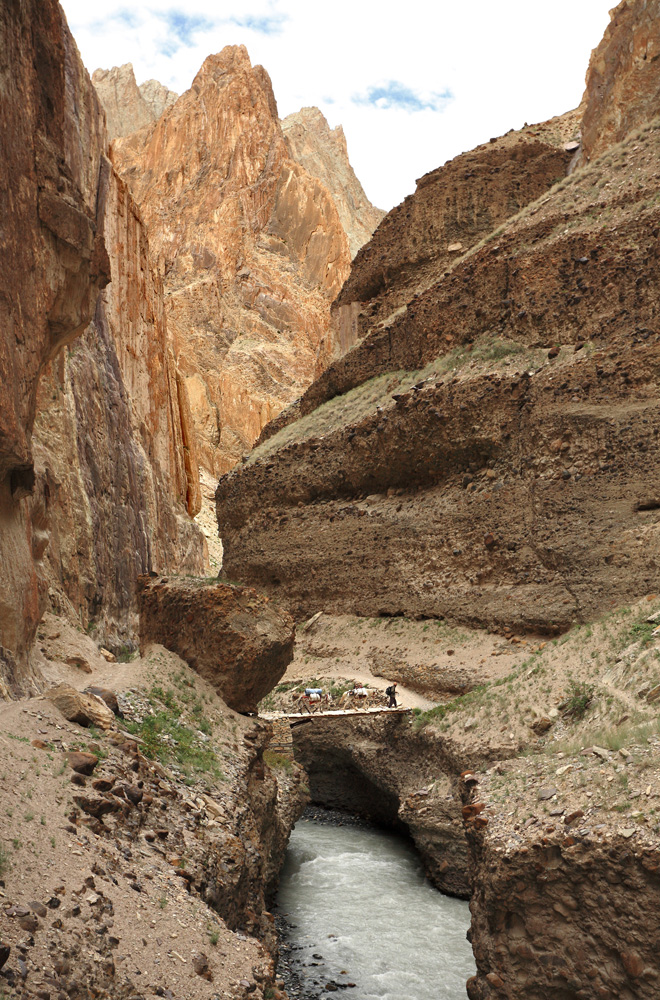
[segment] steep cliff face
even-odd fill
[[[110,70],[98,69],[92,74],[92,81],[106,113],[107,130],[109,139],[127,135],[157,120],[167,107],[175,103],[179,96],[155,80],[149,80],[138,87],[131,62],[118,67],[114,67]]]
[[[161,285],[151,266],[144,228],[128,192],[107,161],[103,113],[57,3],[5,5],[0,19],[5,65],[3,176],[8,179],[2,202],[4,239],[1,305],[0,506],[0,651],[3,694],[23,690],[39,675],[31,671],[28,655],[49,594],[53,608],[76,615],[84,623],[95,617],[101,638],[118,645],[131,634],[135,606],[134,585],[137,572],[155,566],[202,571],[204,542],[187,514],[199,508],[195,455],[189,448],[190,424],[184,388],[168,355]],[[98,291],[112,282],[101,299]]]
[[[611,19],[601,42],[592,54],[586,80],[586,88],[584,97],[585,111],[582,127],[583,156],[592,159],[623,139],[632,131],[657,117],[660,104],[660,75],[656,64],[660,53],[660,4],[655,0],[624,0],[610,12]]]
[[[483,775],[469,777],[464,789],[464,816],[469,849],[472,896],[472,941],[479,973],[468,982],[469,1000],[523,1000],[531,996],[543,1000],[573,997],[595,1000],[611,996],[637,1000],[658,995],[657,945],[660,928],[655,902],[659,888],[660,854],[657,831],[648,829],[639,809],[632,819],[602,808],[610,790],[603,773],[603,760],[595,756],[592,768],[584,758],[564,760],[546,787],[540,786],[532,765],[536,762],[501,765]],[[627,767],[626,797],[641,799],[658,795],[658,747],[634,748],[637,767]],[[503,808],[497,791],[506,782],[510,799]],[[589,799],[583,794],[586,783],[596,797]],[[613,770],[607,752],[603,751],[607,770]]]
[[[345,136],[341,125],[331,130],[323,114],[316,107],[305,107],[283,119],[281,125],[291,158],[303,166],[311,176],[319,180],[330,192],[337,208],[342,225],[348,238],[351,258],[355,257],[359,249],[368,241],[386,213],[371,204],[350,164]]]
[[[2,130],[0,220],[3,236],[3,265],[0,275],[0,565],[0,657],[4,679],[12,686],[25,682],[25,656],[35,633],[46,585],[40,568],[44,542],[44,491],[39,486],[33,498],[34,474],[31,438],[37,400],[38,381],[43,367],[61,347],[82,332],[91,319],[99,291],[109,280],[109,266],[98,213],[99,180],[105,139],[103,116],[57,2],[8,3],[0,11],[0,39],[3,51],[1,125]]]
[[[260,444],[243,467],[221,480],[216,496],[227,571],[233,578],[268,587],[298,613],[317,611],[449,616],[470,623],[555,631],[653,587],[660,561],[659,478],[650,454],[660,431],[658,407],[658,212],[655,175],[660,157],[660,130],[653,122],[555,186],[466,253],[446,273],[369,331],[313,385],[301,402],[303,416]],[[367,246],[355,260],[353,275],[370,252]],[[389,224],[385,219],[373,240],[378,243]]]
[[[107,162],[100,194],[103,226],[111,263],[111,283],[99,299],[94,318],[84,335],[47,367],[40,383],[35,431],[39,468],[49,484],[50,544],[45,554],[52,601],[63,608],[71,607],[85,624],[93,623],[98,638],[113,649],[136,636],[135,581],[146,570],[200,574],[204,567],[203,540],[190,518],[200,507],[198,474],[185,387],[177,375],[167,335],[161,282],[151,263],[145,229],[129,191]]]
[[[113,158],[134,193],[149,228],[150,240],[160,258],[167,296],[168,324],[178,346],[178,364],[187,384],[195,427],[200,440],[200,462],[217,474],[231,468],[272,416],[299,395],[313,377],[321,344],[328,327],[330,305],[349,270],[348,243],[330,192],[290,157],[279,123],[269,78],[261,67],[252,67],[244,47],[234,47],[207,59],[190,89],[152,125],[114,143]]]

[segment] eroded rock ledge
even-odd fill
[[[660,885],[660,846],[651,801],[657,801],[660,746],[657,741],[645,749],[626,750],[626,758],[597,747],[585,757],[567,758],[549,773],[547,761],[519,761],[493,767],[484,775],[467,775],[462,786],[472,886],[472,941],[479,974],[467,983],[470,1000],[528,1000],[606,1000],[614,997],[635,1000],[659,995],[657,958],[660,929],[657,902]],[[624,771],[625,789],[619,788],[618,777]]]
[[[155,641],[181,656],[194,670],[211,683],[230,707],[239,712],[254,711],[260,699],[268,693],[282,676],[293,655],[295,624],[289,615],[251,588],[233,586],[226,583],[185,578],[165,578],[143,575],[138,578],[141,648]]]

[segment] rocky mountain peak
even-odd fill
[[[126,63],[119,67],[114,66],[111,70],[97,69],[92,76],[92,81],[106,113],[108,135],[110,139],[128,135],[158,119],[166,108],[172,105],[177,99],[178,95],[156,80],[149,80],[138,87],[132,64]]]
[[[305,107],[282,120],[282,129],[291,156],[324,184],[331,193],[349,241],[351,257],[355,257],[361,246],[369,240],[385,213],[371,204],[349,161],[346,139],[341,125],[331,129],[322,112],[317,107]]]
[[[348,273],[350,259],[347,238],[333,197],[327,186],[292,156],[280,125],[270,78],[262,66],[252,66],[245,46],[230,46],[206,59],[191,87],[160,119],[113,143],[113,160],[137,197],[164,275],[169,324],[189,393],[203,467],[216,474],[233,466],[256,438],[265,424],[305,389],[318,370],[320,352],[330,324],[330,306]]]

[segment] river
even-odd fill
[[[292,833],[278,894],[279,921],[283,930],[279,972],[291,997],[306,998],[325,997],[336,989],[352,1000],[465,1000],[465,982],[475,971],[472,949],[466,939],[470,916],[467,903],[440,895],[427,881],[413,847],[405,839],[370,827],[329,825],[313,819],[301,819]]]

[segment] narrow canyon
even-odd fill
[[[296,938],[276,902],[281,873],[304,864],[312,843],[301,833],[285,867],[289,837],[303,815],[334,827],[370,824],[406,837],[431,911],[439,899],[460,919],[469,901],[472,974],[453,996],[481,1000],[649,1000],[660,997],[660,512],[660,195],[660,0],[622,0],[590,58],[580,107],[486,140],[419,178],[414,193],[387,213],[372,205],[350,162],[346,135],[313,106],[281,117],[270,75],[240,44],[209,54],[181,95],[154,79],[139,84],[131,63],[87,71],[58,0],[7,0],[0,11],[0,167],[0,910],[0,997],[33,1000],[295,1000],[342,990],[360,1000],[360,966],[325,973],[313,954],[306,987],[294,974]]]

